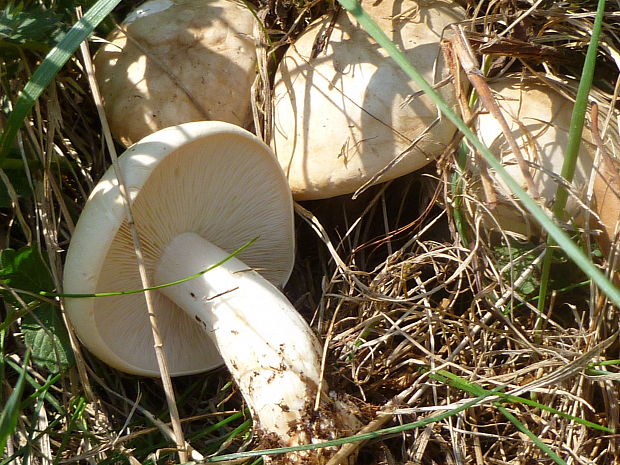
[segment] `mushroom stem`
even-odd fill
[[[320,395],[322,399],[319,410],[315,411],[313,405],[317,395],[320,372],[320,346],[310,327],[278,289],[234,256],[220,266],[192,280],[159,290],[192,317],[216,344],[222,357],[236,382],[251,411],[259,439],[264,447],[292,446],[330,439],[349,432],[355,424],[355,419],[342,404],[328,397],[325,385]],[[177,235],[166,247],[155,270],[155,280],[159,283],[172,282],[207,268],[225,259],[229,254],[193,232]],[[323,449],[289,454],[285,463],[324,463],[334,450]],[[284,463],[274,456],[269,463]]]

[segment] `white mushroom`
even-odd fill
[[[105,108],[113,135],[127,146],[159,129],[186,122],[213,119],[246,126],[251,122],[250,90],[256,74],[255,44],[252,38],[254,16],[247,5],[233,0],[150,0],[131,12],[123,24],[108,37],[108,42],[97,53],[95,59],[96,77],[102,92]]]
[[[270,149],[247,131],[227,123],[195,122],[164,129],[131,146],[119,160],[131,198],[133,214],[143,245],[148,273],[160,284],[172,282],[213,266],[256,236],[258,240],[234,258],[195,279],[156,291],[156,310],[172,375],[195,373],[215,368],[224,360],[250,408],[261,441],[272,446],[287,446],[320,441],[348,433],[354,418],[328,396],[326,387],[319,393],[320,346],[307,323],[274,285],[286,282],[292,268],[294,247],[292,201],[285,178]],[[141,288],[141,284],[115,173],[108,171],[93,191],[76,226],[65,264],[64,284],[66,293],[93,293]],[[98,357],[122,371],[157,377],[158,372],[143,294],[96,298],[68,298],[66,310],[82,342]],[[288,458],[293,463],[297,460],[320,460],[332,451],[301,453]],[[321,396],[320,411],[313,411],[315,397]]]
[[[425,133],[438,114],[435,106],[427,96],[416,94],[419,90],[386,53],[345,11],[341,11],[331,29],[330,16],[315,22],[288,50],[279,67],[275,80],[273,148],[288,178],[294,197],[299,200],[325,198],[353,192],[369,181],[383,182],[419,169],[441,154],[455,133],[455,127],[445,119]],[[464,19],[464,11],[454,2],[438,1],[428,6],[416,8],[414,3],[388,1],[364,3],[364,9],[397,45],[428,81],[436,82],[448,76],[441,60],[440,41],[443,29],[448,25]],[[442,97],[452,104],[456,101],[452,83],[439,88]],[[376,179],[372,179],[388,166],[388,170]],[[442,72],[434,73],[435,63]],[[389,167],[401,154],[402,159]]]
[[[525,160],[531,163],[530,175],[540,195],[540,202],[544,208],[550,209],[554,201],[558,185],[558,178],[562,169],[573,107],[572,102],[549,87],[539,83],[530,82],[515,78],[505,78],[489,84]],[[531,221],[529,214],[520,209],[509,189],[494,173],[490,173],[496,188],[498,205],[492,212],[498,224],[490,226],[522,235],[528,236],[539,233],[537,225]],[[526,182],[521,171],[497,120],[489,112],[484,112],[478,116],[476,126],[480,138],[501,161],[509,173],[526,189]],[[591,139],[589,129],[585,127],[572,185],[573,193],[578,195],[582,192],[590,176],[596,149]],[[575,216],[580,211],[574,195],[569,197],[567,211],[570,216]]]

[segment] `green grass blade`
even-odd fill
[[[61,461],[64,451],[69,449],[73,437],[73,433],[77,432],[81,435],[88,436],[92,436],[92,432],[88,432],[83,425],[83,418],[86,410],[87,402],[84,396],[80,395],[73,400],[70,410],[70,414],[68,418],[66,430],[62,435],[58,449],[56,450],[54,459],[51,465],[56,465]]]
[[[122,0],[99,0],[84,14],[83,18],[76,23],[72,27],[56,46],[49,52],[19,95],[17,102],[9,116],[5,130],[0,139],[0,165],[7,155],[20,127],[36,101],[83,41],[92,33],[95,28],[112,10]]]
[[[208,455],[214,454],[221,448],[222,444],[226,443],[230,441],[234,438],[243,434],[251,431],[253,422],[252,419],[247,419],[238,426],[224,436],[219,439],[209,446],[204,449],[203,454]]]
[[[522,432],[528,436],[534,443],[558,465],[566,465],[565,461],[562,459],[541,440],[536,436],[505,407],[499,401],[492,404],[512,423]],[[436,373],[429,374],[429,377],[479,396],[485,393],[490,392],[478,385],[470,382],[458,376],[443,370],[441,370]],[[542,404],[526,399],[505,394],[499,391],[495,391],[494,395],[501,397],[504,401],[524,404],[554,413],[560,416],[571,419],[579,423],[601,430],[612,433],[613,431],[590,422],[566,414],[562,412]]]
[[[5,447],[8,439],[14,433],[17,426],[17,421],[20,414],[21,401],[25,385],[26,369],[29,359],[30,353],[26,352],[23,365],[21,368],[18,380],[0,414],[0,454],[4,454]]]
[[[26,372],[25,377],[25,382],[29,384],[34,391],[27,399],[24,399],[23,404],[25,408],[33,404],[40,392],[45,392],[46,400],[56,411],[62,415],[66,413],[61,404],[61,403],[56,400],[49,391],[49,381],[42,386],[33,376]],[[21,372],[22,367],[12,360],[7,358],[5,359],[5,363],[17,372]],[[61,376],[61,374],[57,374],[50,380],[56,382]],[[29,357],[30,353],[28,353]]]
[[[244,417],[245,415],[249,415],[249,412],[238,412],[231,415],[218,422],[203,429],[197,432],[189,438],[191,441],[195,441],[216,431],[231,422]]]
[[[550,448],[541,440],[536,436],[507,409],[500,404],[496,403],[496,406],[501,413],[523,433],[529,437],[532,441],[558,465],[567,465],[565,461],[560,457]]]
[[[456,168],[450,179],[453,201],[452,212],[456,228],[463,244],[468,245],[471,239],[469,227],[466,220],[464,211],[463,200],[464,196],[463,192],[464,180],[462,174],[465,169],[467,157],[469,153],[469,149],[464,143],[460,143],[456,160]]]
[[[604,370],[589,369],[585,369],[585,373],[590,376],[604,377],[608,379],[609,379],[609,381],[620,383],[620,375],[617,373]]]
[[[570,183],[573,178],[575,169],[582,140],[582,135],[588,102],[588,98],[592,85],[597,58],[599,41],[602,29],[602,25],[605,14],[605,0],[599,0],[597,10],[587,51],[583,69],[570,122],[569,137],[565,152],[565,158],[560,175]],[[568,192],[564,186],[560,184],[557,191],[554,207],[554,213],[562,218],[568,196]]]
[[[592,85],[599,43],[605,11],[605,0],[599,0],[595,19],[583,69],[571,118],[568,143],[565,152],[565,157],[560,175],[570,183],[573,178],[582,139],[582,135],[587,108],[588,98]],[[553,248],[554,243],[552,238],[548,238],[547,243],[549,247],[546,252],[543,261],[540,282],[541,282],[539,294],[538,309],[540,313],[544,311],[549,282],[554,249]],[[568,190],[562,185],[558,185],[553,211],[555,218],[565,219],[565,208],[568,197]]]
[[[443,420],[477,405],[487,397],[496,395],[496,391],[490,391],[469,401],[454,409],[414,422],[370,432],[318,443],[303,445],[292,447],[279,448],[241,452],[211,457],[199,462],[191,462],[194,463],[208,463],[221,462],[243,458],[282,454],[295,451],[310,450],[342,445],[347,443],[378,438],[390,434],[394,434],[426,426]]]
[[[589,364],[589,367],[601,366],[620,365],[620,359],[616,359],[612,360],[609,360],[599,361]]]
[[[172,286],[186,282],[196,278],[222,265],[232,258],[234,257],[257,241],[260,238],[257,236],[240,247],[225,258],[204,270],[176,281],[146,288],[121,291],[89,294],[60,294],[43,291],[38,292],[41,296],[50,297],[79,298],[102,297],[106,297],[133,294],[141,293],[147,291],[156,290]]]
[[[504,402],[519,403],[543,410],[587,427],[609,433],[613,434],[615,430],[571,415],[541,403],[525,398],[504,393],[500,391],[494,391],[494,395],[500,397]],[[452,373],[442,370],[435,373],[429,373],[429,377],[445,384],[452,386],[476,396],[491,392],[476,383],[472,383]]]
[[[572,241],[568,235],[557,226],[507,172],[499,161],[455,112],[439,95],[414,67],[410,64],[404,54],[400,52],[384,33],[362,8],[358,0],[338,0],[340,4],[352,14],[373,39],[383,47],[393,59],[403,70],[437,106],[443,115],[453,122],[474,147],[481,153],[491,168],[495,170],[512,192],[517,196],[524,206],[573,261],[578,267],[582,269],[615,304],[620,306],[620,291],[609,280]]]

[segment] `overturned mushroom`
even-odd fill
[[[292,269],[294,244],[292,202],[285,177],[268,147],[248,132],[225,122],[189,123],[161,130],[128,149],[119,160],[131,198],[133,214],[143,245],[148,274],[161,284],[187,277],[221,262],[227,255],[258,235],[258,240],[226,263],[192,280],[156,291],[156,307],[171,373],[177,375],[201,372],[217,366],[224,360],[252,412],[256,431],[262,443],[271,446],[288,446],[321,441],[351,432],[353,417],[323,389],[319,392],[320,346],[307,323],[274,285],[285,283]],[[67,293],[91,293],[141,288],[131,239],[116,178],[109,170],[93,191],[76,226],[65,264],[64,285]],[[143,295],[137,294],[102,298],[66,299],[67,312],[82,342],[97,356],[120,370],[147,376],[158,376],[151,334]],[[287,460],[320,463],[332,451],[323,450],[298,453]],[[318,412],[313,407],[317,395],[321,400]]]
[[[254,16],[247,5],[231,0],[150,0],[133,10],[120,27],[108,37],[109,42],[98,51],[95,58],[96,76],[103,95],[105,109],[113,135],[127,146],[159,129],[186,122],[214,119],[246,127],[251,121],[250,90],[256,74],[255,44],[252,38]]]
[[[300,200],[326,198],[354,192],[366,183],[384,182],[423,167],[444,151],[456,129],[446,118],[434,125],[438,111],[428,96],[418,94],[419,90],[388,55],[345,11],[341,11],[332,25],[330,16],[315,22],[289,49],[279,66],[275,81],[273,148],[287,176],[295,198]],[[427,6],[417,8],[404,2],[383,1],[365,3],[364,8],[429,82],[438,82],[449,76],[441,62],[440,43],[443,29],[450,24],[464,19],[464,11],[454,2],[439,1]],[[456,102],[452,84],[446,82],[438,91],[451,105]]]

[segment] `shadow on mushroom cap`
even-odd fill
[[[169,126],[191,121],[221,120],[245,127],[251,123],[250,89],[255,77],[256,54],[253,37],[254,17],[246,5],[230,0],[178,0],[172,1],[152,0],[140,6],[128,16],[134,20],[124,24],[130,38],[122,31],[116,30],[108,38],[111,42],[101,48],[95,56],[96,76],[102,91],[105,108],[113,135],[128,146],[155,131]],[[136,14],[140,9],[148,11],[143,14]],[[149,5],[159,6],[149,10]]]

